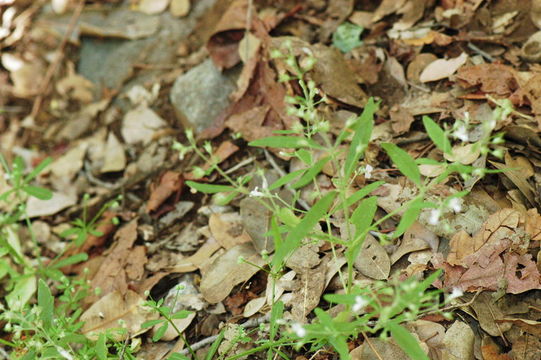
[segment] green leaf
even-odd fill
[[[360,41],[360,36],[363,31],[363,27],[353,24],[349,22],[344,22],[339,26],[333,34],[332,40],[334,46],[344,53],[346,53],[363,44],[361,40]]]
[[[193,312],[186,310],[182,310],[175,313],[170,317],[173,319],[184,319],[188,317]]]
[[[49,200],[53,197],[53,193],[49,190],[44,188],[39,187],[30,185],[22,186],[22,190],[28,194],[28,195],[32,196],[41,200]]]
[[[86,261],[88,259],[88,255],[85,253],[79,253],[81,254],[77,254],[67,257],[69,258],[62,259],[52,265],[52,268],[57,269],[67,266],[75,264]]]
[[[248,145],[256,147],[262,147],[285,148],[311,148],[320,149],[323,147],[311,139],[295,136],[272,136],[255,140],[249,143]]]
[[[378,181],[376,182],[375,182],[365,186],[346,199],[345,204],[348,207],[354,204],[379,187],[386,182],[382,181]]]
[[[41,310],[40,315],[40,319],[42,320],[44,328],[46,330],[51,328],[52,324],[54,309],[54,298],[47,284],[41,279],[38,282],[38,305]]]
[[[293,184],[292,187],[293,189],[297,189],[301,188],[311,182],[320,172],[326,163],[330,160],[330,156],[321,159],[309,168],[298,181]]]
[[[276,336],[278,332],[279,327],[278,320],[282,319],[283,315],[284,307],[284,303],[281,301],[277,301],[279,302],[274,303],[271,310],[269,336],[272,341]]]
[[[290,254],[300,246],[302,240],[313,230],[315,226],[327,211],[337,194],[337,193],[333,191],[326,194],[308,211],[298,225],[292,228],[283,242],[280,247],[276,247],[275,253],[271,263],[272,267],[273,273],[277,273],[285,260]]]
[[[13,289],[5,298],[9,308],[14,311],[21,311],[25,305],[34,295],[36,291],[36,277],[32,275],[27,275],[18,278]]]
[[[146,321],[141,324],[141,328],[147,328],[152,327],[158,324],[165,322],[167,320],[159,319],[153,319],[155,320],[150,320]]]
[[[212,194],[220,192],[228,192],[237,190],[234,187],[226,185],[205,184],[192,181],[187,181],[186,184],[192,188],[200,192],[205,193]]]
[[[106,345],[106,338],[105,333],[100,333],[100,334],[96,343],[95,351],[96,351],[97,358],[100,360],[107,360],[108,349]]]
[[[166,322],[164,322],[156,331],[154,335],[152,337],[153,342],[156,342],[160,340],[164,335],[168,328],[168,323]]]
[[[354,169],[369,143],[373,127],[373,117],[378,108],[378,104],[375,103],[373,98],[370,98],[365,106],[363,111],[354,124],[352,128],[354,135],[350,145],[344,166],[344,178],[349,179]]]
[[[451,144],[448,138],[445,133],[431,118],[427,116],[423,116],[423,123],[427,133],[433,142],[442,152],[447,153],[451,153]]]
[[[428,356],[425,353],[420,346],[417,340],[405,328],[400,325],[391,322],[385,325],[390,332],[393,338],[396,342],[402,349],[411,359],[420,360],[429,360]]]
[[[297,170],[285,175],[285,176],[279,178],[279,179],[269,186],[268,190],[273,190],[282,186],[292,181],[306,171],[306,169],[299,169],[301,170]]]
[[[53,159],[51,157],[47,157],[42,161],[26,176],[24,181],[27,183],[34,178],[49,165],[51,164]]]
[[[362,232],[366,233],[372,223],[375,213],[377,209],[377,197],[373,196],[366,199],[364,199],[354,211],[351,216],[351,221],[356,229],[356,236],[360,236]]]
[[[212,344],[207,353],[205,357],[205,360],[212,360],[217,352],[219,347],[225,336],[225,330],[222,330],[218,335],[214,342]]]
[[[421,177],[418,166],[413,158],[405,151],[400,148],[394,144],[390,143],[383,143],[381,146],[387,153],[393,162],[401,172],[401,173],[409,178],[414,183],[419,186],[421,185]]]
[[[400,236],[405,233],[416,220],[418,220],[421,210],[422,206],[421,205],[422,202],[420,198],[418,202],[413,202],[404,212],[397,227],[393,233],[393,238],[396,238]]]

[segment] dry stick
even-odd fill
[[[376,356],[379,360],[383,360],[378,352],[374,347],[370,341],[369,339],[364,332],[361,333],[365,339],[366,342]]]
[[[85,0],[81,0],[78,4],[70,20],[70,22],[60,44],[57,49],[55,58],[48,68],[46,74],[42,83],[41,84],[38,95],[35,100],[33,104],[32,109],[30,116],[31,118],[35,118],[39,112],[43,101],[43,99],[51,81],[57,70],[63,57],[65,47],[72,33],[84,7]]]
[[[245,328],[250,328],[258,326],[269,321],[270,319],[270,313],[267,314],[258,318],[249,319],[249,320],[239,326]],[[219,335],[213,335],[191,345],[192,351],[196,351],[212,343],[217,339]],[[180,350],[179,354],[184,355],[189,355],[189,349],[185,349],[181,351]]]

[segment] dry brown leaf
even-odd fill
[[[250,242],[251,238],[243,228],[241,216],[237,213],[212,213],[209,219],[209,227],[212,235],[222,247],[229,249],[235,246],[246,242]]]
[[[291,313],[294,320],[301,323],[306,323],[306,316],[320,303],[323,292],[325,288],[325,272],[327,265],[328,259],[326,256],[319,266],[311,269],[309,268],[305,268],[299,273],[300,277],[299,281],[300,287],[298,290],[293,292],[293,297]]]
[[[540,241],[541,239],[541,216],[536,209],[529,209],[525,218],[525,232],[529,235],[531,240]]]
[[[146,14],[152,15],[162,13],[169,5],[170,0],[140,0],[138,6],[138,10]]]
[[[214,260],[214,261],[205,272],[201,280],[201,293],[208,302],[212,304],[220,302],[227,297],[234,286],[251,278],[259,270],[257,266],[264,266],[265,262],[256,251],[251,243],[243,243],[228,250],[223,254]],[[241,257],[246,261],[238,261]]]
[[[183,17],[189,14],[191,7],[191,5],[190,0],[171,0],[170,9],[171,14],[176,17]]]
[[[473,87],[479,87],[479,90],[485,93],[501,96],[508,96],[518,89],[518,83],[515,75],[515,71],[512,67],[500,64],[490,63],[492,64],[485,64],[461,67],[456,76],[461,86],[466,88]]]
[[[158,313],[148,308],[143,307],[144,298],[133,291],[129,290],[124,295],[119,291],[111,292],[97,301],[87,310],[81,316],[81,321],[85,322],[81,332],[91,340],[97,340],[99,334],[105,332],[106,330],[119,327],[119,321],[122,320],[127,331],[123,335],[118,332],[111,332],[110,335],[114,337],[116,341],[121,341],[127,338],[131,338],[147,331],[149,328],[141,329],[141,325],[146,321],[158,318]]]
[[[444,346],[442,357],[442,360],[474,360],[474,347],[475,337],[471,328],[463,322],[456,320],[446,332],[443,340]]]
[[[173,194],[181,191],[184,184],[184,180],[182,174],[172,171],[167,171],[160,179],[160,183],[156,188],[151,191],[150,197],[147,203],[146,210],[147,213],[154,211],[168,198]]]
[[[412,226],[405,232],[402,238],[402,241],[399,246],[390,257],[391,263],[393,264],[406,254],[434,247],[437,249],[439,241],[436,235],[421,224],[415,221]]]
[[[356,269],[360,271],[364,275],[377,280],[384,280],[388,278],[390,271],[391,262],[388,255],[382,245],[372,235],[368,234],[363,244],[360,252],[354,264]]]
[[[498,320],[504,319],[505,315],[489,292],[484,291],[479,294],[471,305],[477,316],[477,319],[482,329],[492,336],[500,336],[511,328],[511,323],[501,324],[497,324]]]
[[[197,251],[196,253],[185,259],[180,262],[170,269],[170,272],[175,272],[182,273],[191,272],[202,268],[211,258],[214,253],[222,247],[214,238],[209,238]]]

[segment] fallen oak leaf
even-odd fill
[[[156,188],[152,190],[150,197],[147,203],[146,212],[149,213],[156,210],[162,203],[174,193],[179,193],[182,189],[184,184],[184,180],[182,174],[172,171],[168,171],[161,177],[159,185]]]

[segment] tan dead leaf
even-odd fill
[[[300,278],[299,282],[301,287],[298,290],[293,292],[293,299],[291,313],[294,320],[301,323],[306,323],[306,316],[320,303],[325,285],[325,272],[328,260],[326,256],[319,266],[311,269],[307,268],[303,269],[299,274]]]
[[[93,99],[93,90],[94,86],[92,82],[84,77],[76,73],[73,68],[73,66],[70,62],[71,66],[68,66],[68,74],[63,78],[59,80],[56,84],[56,88],[59,94],[66,97],[79,101],[83,103],[90,103]]]
[[[460,67],[466,63],[468,56],[466,53],[462,53],[461,55],[455,58],[449,59],[439,59],[432,62],[426,66],[419,76],[419,80],[422,82],[429,82],[443,79],[447,78],[455,73]]]
[[[140,106],[131,110],[125,114],[122,124],[121,134],[126,143],[133,144],[140,142],[146,144],[152,141],[154,135],[157,131],[166,126],[166,122],[152,110],[149,108],[144,106]]]
[[[241,216],[237,213],[212,213],[209,219],[209,227],[212,235],[222,247],[229,249],[235,246],[246,242],[250,242],[251,238],[243,228]]]
[[[405,133],[409,131],[411,126],[415,119],[411,113],[408,108],[404,108],[398,105],[392,107],[389,113],[391,120],[391,126],[395,135],[400,135]]]
[[[391,260],[383,247],[372,235],[368,234],[362,246],[360,253],[356,260],[354,266],[358,270],[364,275],[377,280],[383,280],[388,278],[390,272]]]
[[[420,341],[428,346],[430,359],[440,359],[443,348],[443,343],[445,335],[445,327],[438,323],[431,321],[421,320],[417,320],[408,324],[408,328],[414,332],[418,336]]]
[[[416,83],[420,82],[419,78],[422,71],[431,63],[437,60],[437,58],[434,54],[430,53],[421,53],[414,57],[414,58],[409,64],[406,71],[407,78],[408,80]]]
[[[393,30],[403,31],[410,28],[418,21],[423,17],[424,10],[427,2],[427,0],[408,0],[405,5],[398,10],[398,13],[403,15],[401,19],[393,24]]]
[[[270,275],[268,276],[266,292],[266,300],[268,305],[271,305],[277,302],[284,293],[285,291],[289,290],[289,291],[293,290],[294,277],[298,274],[292,270],[283,275],[278,281],[274,281],[274,280]]]
[[[376,22],[380,20],[384,17],[388,15],[392,14],[398,11],[403,7],[407,0],[383,0],[374,13],[372,18],[372,22]]]
[[[76,174],[80,171],[83,166],[84,158],[88,148],[88,143],[83,141],[77,144],[61,157],[57,159],[49,166],[48,171],[50,171],[53,177],[62,183],[68,182],[75,177]]]
[[[120,171],[124,169],[126,165],[126,157],[123,145],[119,141],[113,132],[109,132],[105,149],[105,153],[104,160],[103,164],[100,170],[101,173],[113,172]]]
[[[490,161],[490,163],[498,169],[503,170],[502,174],[508,178],[520,191],[532,207],[536,204],[536,197],[534,188],[528,181],[527,179],[532,176],[534,172],[533,167],[527,159],[523,157],[512,158],[508,153],[506,153],[505,160],[505,165],[497,162]]]
[[[525,218],[525,232],[529,235],[531,240],[540,241],[541,239],[541,216],[536,209],[529,209]]]
[[[260,270],[255,266],[264,266],[265,262],[256,251],[251,243],[243,243],[228,250],[223,254],[215,259],[214,261],[205,272],[201,280],[201,293],[208,302],[212,304],[220,302],[227,297],[234,286],[251,278],[251,277]],[[238,261],[241,257],[246,261]]]
[[[443,349],[442,360],[474,360],[474,349],[475,335],[471,328],[463,322],[456,320],[447,331],[444,337],[443,343],[445,345]]]
[[[160,177],[160,182],[156,188],[152,190],[151,194],[146,207],[146,212],[149,213],[156,210],[169,196],[182,190],[184,184],[184,180],[182,174],[172,171],[168,171]]]
[[[503,312],[493,298],[490,292],[482,291],[475,299],[471,306],[475,312],[480,325],[482,329],[492,336],[500,336],[511,328],[512,324],[508,323],[498,324],[497,322],[505,317]]]
[[[430,248],[432,244],[437,250],[438,238],[436,235],[421,224],[415,221],[412,226],[405,232],[400,245],[390,257],[391,263],[393,264],[406,254]]]
[[[530,16],[532,21],[535,25],[537,28],[541,28],[541,1],[539,0],[532,0],[531,3]]]
[[[142,306],[145,299],[133,291],[129,290],[123,295],[120,291],[113,291],[106,295],[96,302],[81,315],[81,320],[85,323],[81,330],[84,335],[92,340],[97,340],[100,333],[103,333],[109,329],[123,327],[128,331],[123,336],[118,332],[110,332],[116,341],[121,341],[127,338],[131,338],[147,331],[147,328],[141,330],[141,324],[146,321],[156,319],[158,316],[157,312]],[[122,321],[123,325],[119,325],[119,321]]]
[[[257,37],[251,33],[247,33],[239,43],[238,49],[240,58],[243,63],[246,63],[248,60],[256,55],[261,45],[261,40]]]
[[[244,309],[243,316],[247,318],[252,316],[259,312],[262,309],[266,302],[266,297],[261,297],[250,300],[245,306]]]
[[[485,243],[485,239],[478,237],[473,238],[466,232],[461,230],[455,234],[450,241],[449,247],[450,247],[449,253],[446,261],[452,265],[464,265],[462,261],[463,258],[474,253]]]
[[[419,165],[419,170],[421,174],[422,175],[428,177],[436,177],[443,173],[445,171],[445,167],[446,166],[442,165],[423,164]]]
[[[139,11],[150,15],[162,13],[168,7],[170,0],[140,0],[138,5],[138,9]]]
[[[272,213],[271,211],[254,198],[247,197],[240,201],[240,213],[243,226],[250,236],[257,251],[261,251],[265,250],[271,254],[274,250],[274,242],[272,236],[268,236],[264,235],[270,230],[270,221]]]
[[[498,323],[505,324],[513,324],[517,326],[524,331],[537,337],[541,337],[541,322],[532,320],[517,318],[501,318],[496,320]]]
[[[388,341],[378,338],[372,338],[365,338],[365,339],[362,345],[352,350],[350,354],[352,360],[379,360],[383,359],[402,360],[410,360],[411,358],[393,341]]]
[[[68,188],[64,188],[63,192],[54,191],[51,199],[47,200],[43,200],[33,197],[29,197],[26,204],[26,214],[29,218],[53,215],[76,204],[78,200],[77,193],[75,187],[70,187]]]
[[[480,147],[475,144],[467,144],[465,145],[457,145],[453,146],[451,154],[445,153],[444,156],[446,160],[453,162],[458,162],[462,164],[467,165],[471,164],[480,157]]]
[[[170,9],[171,14],[176,17],[183,17],[189,14],[191,7],[191,5],[190,0],[171,0]]]
[[[170,272],[175,272],[182,273],[191,272],[201,268],[212,256],[218,250],[222,247],[214,238],[209,238],[197,251],[196,253],[185,259],[176,264],[173,268],[170,269]]]
[[[299,273],[307,269],[311,269],[320,264],[321,260],[318,253],[319,247],[315,244],[307,244],[298,248],[288,257],[286,262],[286,266]]]

